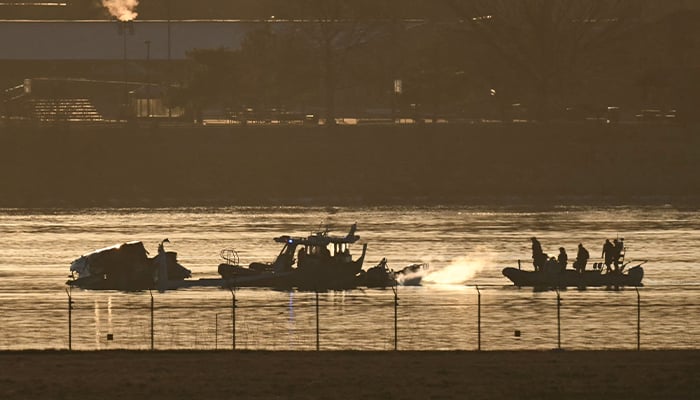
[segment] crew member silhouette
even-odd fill
[[[549,257],[551,258],[547,259],[543,268],[544,272],[549,274],[553,274],[558,273],[561,271],[559,263],[555,257]]]
[[[615,257],[615,248],[613,244],[607,238],[603,246],[601,257],[604,258],[604,262],[606,266],[606,272],[611,272],[611,265]]]
[[[614,257],[613,261],[615,269],[615,271],[619,271],[620,269],[620,264],[622,263],[622,259],[624,252],[624,242],[623,244],[624,239],[620,238],[622,239],[614,239],[613,243],[614,249]]]
[[[566,270],[566,268],[568,261],[568,256],[564,248],[560,246],[559,250],[559,254],[557,258],[557,259],[560,269],[562,272]]]
[[[581,243],[579,243],[578,248],[577,256],[575,261],[573,265],[575,270],[580,273],[583,273],[585,270],[587,262],[590,256],[589,253]]]
[[[543,268],[545,263],[547,260],[547,256],[543,253],[542,248],[540,243],[536,237],[531,237],[532,245],[532,250],[533,266],[535,267],[535,271],[539,271]]]

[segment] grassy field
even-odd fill
[[[99,128],[35,129],[5,128],[0,131],[0,206],[19,207],[86,206],[238,205],[283,204],[342,205],[544,203],[645,203],[686,202],[695,204],[700,194],[700,135],[694,127],[646,124],[612,125],[560,124],[480,125],[354,126],[331,129],[303,127],[201,127],[161,128],[156,130],[110,126]]]
[[[700,395],[700,351],[671,351],[481,352],[138,352],[116,351],[88,352],[8,352],[0,353],[0,398],[5,400],[22,399],[88,399],[223,399],[234,398],[257,399],[617,399],[697,399]]]

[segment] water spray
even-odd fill
[[[422,281],[426,283],[450,285],[451,284],[464,284],[471,280],[481,271],[485,268],[488,262],[487,258],[478,256],[465,256],[455,259],[445,266],[436,268],[434,263],[431,263],[431,268],[426,271]]]

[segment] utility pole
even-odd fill
[[[128,106],[129,102],[128,95],[128,76],[127,53],[127,34],[133,35],[134,31],[133,25],[132,21],[118,21],[118,34],[123,37],[123,89],[124,93],[123,93],[122,116],[124,119],[128,119]]]
[[[146,114],[147,118],[151,118],[151,89],[150,91],[151,86],[150,71],[150,47],[151,41],[146,39],[145,43],[146,47],[146,78],[147,82],[146,91],[147,110]]]
[[[168,98],[168,117],[172,119],[172,112],[169,95],[170,91],[170,85],[172,77],[171,52],[171,18],[172,4],[172,0],[168,0],[167,7],[167,81],[166,79]]]

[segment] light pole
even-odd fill
[[[166,96],[168,96],[168,117],[172,119],[172,110],[170,104],[170,100],[169,96],[170,92],[170,82],[172,78],[171,53],[171,22],[172,2],[173,1],[169,0],[167,4],[167,80],[166,78],[167,89]]]
[[[128,79],[127,56],[127,33],[133,35],[134,31],[132,21],[119,21],[118,28],[118,34],[123,37],[123,73],[124,77],[123,88],[123,95],[122,115],[126,120],[129,101],[128,96]]]
[[[151,41],[146,39],[145,43],[146,47],[146,76],[147,84],[146,88],[147,114],[147,118],[151,118],[151,100],[150,93],[151,95],[150,88],[151,84],[150,79],[150,47]]]

